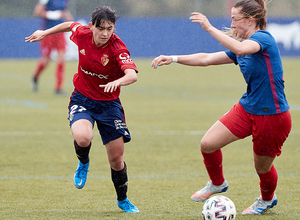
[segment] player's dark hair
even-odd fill
[[[114,24],[115,24],[119,16],[116,15],[116,10],[115,10],[108,6],[103,6],[96,8],[92,14],[91,19],[91,23],[97,27],[99,27],[104,21],[108,21]]]
[[[264,0],[241,0],[234,5],[235,8],[241,8],[241,13],[246,17],[253,17],[257,22],[257,28],[258,26],[261,30],[265,30],[267,25],[266,12],[267,14],[266,2],[268,1]]]

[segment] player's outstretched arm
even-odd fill
[[[154,59],[151,64],[151,67],[157,68],[158,66],[167,65],[173,62],[176,62],[180,64],[191,66],[203,66],[218,65],[232,63],[234,62],[227,56],[227,54],[223,51],[219,52],[211,53],[199,53],[187,55],[173,56],[166,56],[162,55]]]
[[[66,32],[71,31],[70,25],[74,22],[65,22],[46,30],[38,30],[36,31],[31,35],[27,37],[25,37],[25,42],[34,42],[42,40],[45,37],[49,35],[58,33],[62,32]]]

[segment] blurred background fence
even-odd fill
[[[230,9],[237,0],[70,0],[70,10],[76,21],[88,24],[91,12],[97,7],[103,5],[109,5],[117,9],[118,14],[121,16],[116,25],[117,33],[126,44],[131,52],[132,57],[152,57],[162,54],[184,54],[200,52],[212,52],[225,49],[209,35],[202,30],[199,24],[190,23],[189,19],[190,13],[194,11],[198,11],[203,13],[208,16],[212,24],[220,29],[230,26]],[[33,17],[32,12],[38,0],[0,0],[0,28],[2,37],[0,45],[0,58],[35,58],[39,57],[39,49],[37,43],[31,44],[24,42],[24,38],[41,27],[41,19]],[[282,56],[300,56],[300,0],[273,0],[268,5],[268,29],[274,36],[279,46]],[[76,59],[77,53],[75,45],[69,41],[67,55],[68,59]]]
[[[89,16],[94,9],[102,5],[109,5],[117,9],[119,15],[127,17],[148,17],[146,16],[155,17],[186,17],[193,11],[198,11],[210,16],[223,17],[228,15],[229,10],[237,0],[70,0],[70,6],[69,8],[73,15],[82,17]],[[0,17],[31,17],[33,9],[38,0],[0,0]],[[272,0],[274,1],[267,0],[271,3],[268,4],[268,15],[272,17],[298,17],[300,14],[300,0]]]

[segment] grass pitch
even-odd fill
[[[90,156],[91,162],[86,185],[83,189],[79,190],[74,187],[72,178],[78,163],[72,144],[73,139],[68,124],[67,118],[69,97],[54,96],[54,63],[43,73],[39,83],[39,91],[35,93],[31,91],[31,75],[37,60],[0,60],[0,189],[0,219],[201,219],[202,202],[193,202],[189,197],[196,191],[203,187],[208,180],[208,176],[204,167],[199,149],[200,140],[206,130],[235,104],[246,90],[246,86],[238,67],[234,65],[228,65],[217,67],[188,67],[177,64],[161,67],[156,70],[150,67],[151,60],[134,59],[139,69],[138,83],[122,88],[121,100],[125,110],[127,123],[132,135],[132,141],[126,144],[125,159],[128,166],[129,182],[128,198],[140,209],[140,214],[126,214],[117,207],[116,196],[110,177],[110,171],[105,150],[96,129]],[[254,202],[254,197],[259,196],[259,180],[254,170],[251,137],[231,144],[223,149],[224,173],[229,183],[229,190],[223,194],[233,200],[237,209],[237,219],[263,219],[267,220],[284,219],[300,219],[299,187],[300,181],[299,171],[300,113],[299,90],[300,70],[300,61],[296,59],[284,59],[286,94],[290,105],[293,122],[292,132],[284,145],[282,155],[275,160],[275,165],[279,175],[277,191],[278,205],[266,214],[259,216],[244,216],[240,213]],[[77,70],[77,62],[67,62],[65,89],[70,95],[73,89],[72,76]]]

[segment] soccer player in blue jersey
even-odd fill
[[[252,135],[255,168],[260,180],[260,188],[261,194],[251,206],[244,210],[242,214],[260,214],[278,204],[275,192],[278,176],[273,163],[275,157],[280,155],[282,146],[291,131],[291,117],[288,104],[284,92],[284,84],[282,62],[276,42],[270,33],[266,31],[266,3],[262,0],[241,0],[235,4],[231,12],[232,19],[231,28],[225,33],[213,27],[203,14],[195,12],[189,19],[193,22],[201,24],[202,28],[228,49],[222,52],[210,53],[201,53],[179,56],[160,56],[151,61],[154,68],[174,62],[191,66],[203,66],[227,64],[233,63],[239,66],[247,85],[247,91],[230,111],[219,119],[207,132],[201,140],[201,151],[210,180],[204,188],[194,193],[190,199],[196,201],[204,201],[214,194],[224,192],[228,189],[228,184],[223,175],[221,148],[232,142]]]
[[[47,67],[51,60],[50,56],[52,51],[55,50],[57,51],[56,69],[55,76],[56,79],[55,84],[55,94],[60,95],[65,95],[65,93],[62,89],[65,72],[65,58],[66,42],[64,33],[58,33],[54,35],[48,36],[40,42],[40,49],[42,57],[38,60],[37,66],[33,74],[33,91],[37,91],[38,87],[38,81],[40,76],[45,69]],[[35,7],[34,12],[34,16],[42,18],[42,29],[45,30],[55,26],[66,21],[72,21],[73,17],[68,8],[69,0],[39,0]]]

